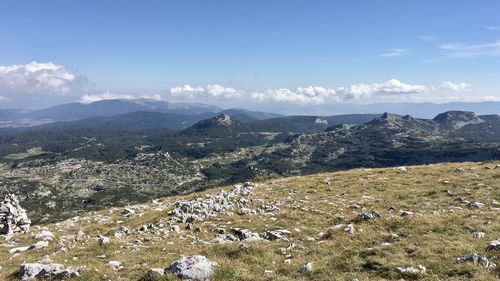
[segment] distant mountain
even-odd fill
[[[380,114],[348,114],[350,115],[327,116],[286,116],[252,122],[250,127],[255,131],[280,132],[305,133],[311,133],[323,131],[329,127],[341,124],[363,124],[375,118],[380,116]]]
[[[196,115],[187,115],[163,113],[147,111],[138,111],[119,115],[104,117],[94,117],[71,121],[61,121],[30,128],[32,130],[51,130],[74,129],[82,128],[105,129],[141,129],[162,128],[178,130],[186,128],[194,124],[199,121],[209,117],[213,114],[207,113]]]
[[[50,119],[56,121],[65,121],[82,119],[91,117],[119,115],[139,111],[152,111],[171,114],[192,115],[196,115],[206,113],[213,113],[221,111],[219,107],[196,103],[173,103],[161,101],[143,99],[133,100],[123,100],[118,99],[114,100],[105,100],[94,102],[89,104],[75,103],[64,104],[44,109],[32,111],[21,115],[22,118],[39,119]]]
[[[225,114],[231,117],[231,119],[239,121],[245,123],[249,123],[254,122],[259,120],[263,120],[280,117],[283,115],[273,113],[254,111],[244,109],[240,108],[232,108],[230,109],[224,110],[218,113],[217,114],[217,115],[221,114]]]
[[[227,114],[221,114],[217,116],[209,119],[203,120],[198,122],[192,126],[180,132],[181,135],[199,135],[213,137],[225,137],[239,133],[245,132],[249,132],[250,130],[249,126],[246,124],[236,120],[234,120]]]

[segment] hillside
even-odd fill
[[[28,234],[21,234],[8,239],[0,237],[0,280],[16,280],[16,273],[23,262],[55,262],[71,268],[83,267],[82,277],[73,280],[177,280],[172,274],[155,279],[144,276],[152,268],[166,268],[174,261],[186,255],[201,255],[218,264],[211,280],[396,280],[404,279],[435,280],[497,280],[500,273],[498,265],[500,254],[488,245],[499,236],[498,212],[500,207],[499,162],[472,163],[467,162],[398,168],[362,169],[259,181],[253,186],[215,188],[205,192],[182,196],[162,198],[145,204],[86,213],[59,223],[35,225]],[[8,253],[15,247],[30,245],[49,235],[41,230],[49,230],[55,237],[48,237],[48,246],[15,254]],[[481,257],[477,263],[456,260],[470,253],[476,253]],[[98,235],[109,237],[109,243],[104,242],[98,243]],[[300,270],[306,262],[310,264],[304,272]]]

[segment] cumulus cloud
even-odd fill
[[[364,84],[363,83],[351,85],[346,87],[328,88],[317,86],[300,87],[293,89],[285,88],[269,89],[248,93],[245,91],[218,85],[209,85],[205,87],[195,87],[188,85],[174,87],[170,89],[172,96],[177,97],[183,97],[192,99],[201,98],[216,98],[219,100],[233,101],[256,102],[262,103],[265,102],[307,104],[322,104],[354,100],[358,100],[371,97],[375,95],[421,94],[428,91],[427,87],[421,85],[407,84],[395,79],[392,79],[382,83]]]
[[[465,43],[451,44],[445,44],[440,46],[441,50],[443,51],[446,56],[453,58],[466,58],[489,57],[495,57],[500,56],[500,40],[490,43],[474,44]]]
[[[456,83],[448,81],[443,81],[445,82],[442,82],[439,88],[440,90],[449,91],[459,92],[470,91],[471,87],[471,85],[467,83],[463,82],[460,82]]]
[[[385,57],[400,57],[408,54],[409,53],[409,49],[401,48],[394,48],[396,49],[392,49],[387,52],[380,55],[380,56]]]
[[[37,62],[32,62],[27,64],[23,64],[6,66],[0,66],[0,93],[5,96],[22,95],[67,95],[73,90],[83,85],[88,80],[83,76],[78,76],[64,66],[48,62],[43,63]]]
[[[146,95],[138,96],[123,94],[118,94],[111,92],[108,91],[101,94],[99,94],[91,95],[87,94],[81,97],[80,102],[84,104],[88,104],[94,102],[104,100],[123,99],[127,100],[144,99],[161,100],[161,96],[159,95]]]
[[[187,85],[174,87],[170,89],[171,95],[175,97],[188,98],[194,99],[195,98],[205,98],[228,99],[232,99],[240,97],[244,94],[244,91],[239,91],[233,88],[229,87],[225,87],[218,84],[208,85],[204,87],[199,86],[195,87],[185,84]]]

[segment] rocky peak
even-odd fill
[[[323,124],[328,125],[328,121],[322,117],[319,116],[315,118],[314,123],[317,124]]]
[[[470,124],[479,124],[485,121],[480,118],[473,112],[461,111],[447,111],[449,112],[442,113],[437,116],[432,120],[442,126],[449,127],[454,129],[458,129]]]
[[[233,124],[233,122],[229,115],[225,114],[223,114],[216,116],[214,119],[215,122],[220,125],[229,126]]]

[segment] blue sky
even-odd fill
[[[443,1],[411,0],[401,1],[312,1],[274,0],[248,1],[71,1],[15,0],[0,3],[0,107],[35,106],[83,99],[86,94],[88,101],[109,97],[130,97],[141,96],[188,101],[203,101],[216,104],[238,105],[252,103],[293,103],[308,104],[352,102],[487,100],[500,100],[500,1]]]

